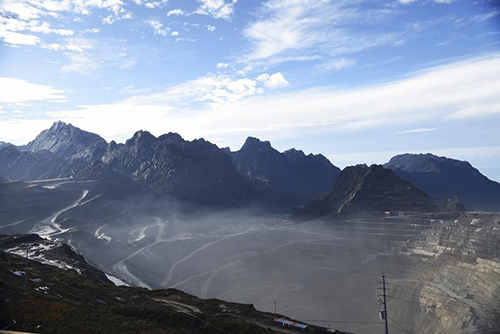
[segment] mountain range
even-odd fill
[[[122,145],[113,141],[108,143],[98,135],[84,131],[64,122],[55,122],[51,128],[43,131],[32,141],[26,145],[17,147],[8,143],[0,147],[0,175],[11,180],[33,180],[70,177],[79,180],[96,180],[124,184],[133,184],[138,191],[150,191],[159,195],[193,203],[220,206],[229,206],[241,203],[264,202],[269,199],[290,205],[302,204],[328,189],[340,170],[334,166],[322,155],[305,155],[302,151],[292,150],[282,153],[275,150],[267,143],[250,137],[239,152],[228,152],[203,139],[187,141],[177,134],[171,133],[156,137],[146,131],[138,131]]]
[[[328,206],[335,211],[346,211],[346,206],[337,201],[347,195],[339,188],[358,181],[363,185],[356,192],[355,202],[359,205],[360,197],[367,192],[367,181],[372,189],[385,189],[388,184],[399,188],[376,196],[400,194],[410,198],[422,190],[434,199],[443,201],[459,199],[469,210],[500,210],[500,184],[488,179],[467,162],[440,157],[429,154],[417,155],[406,154],[393,157],[384,167],[362,168],[358,166],[345,169],[342,183],[336,181],[341,171],[322,155],[306,154],[294,148],[281,153],[272,147],[270,142],[249,137],[239,151],[233,152],[227,148],[221,148],[203,139],[187,141],[174,132],[157,137],[146,131],[138,131],[124,143],[107,142],[100,136],[62,122],[56,122],[48,129],[41,132],[34,140],[23,146],[16,146],[6,143],[0,144],[0,175],[5,179],[27,181],[60,178],[71,178],[75,180],[97,180],[111,188],[119,186],[138,192],[146,192],[177,200],[202,205],[224,207],[259,203],[270,207],[292,208],[306,205],[308,211],[315,206],[320,211],[327,199],[333,200]],[[401,187],[407,185],[398,178],[411,182],[412,190],[402,194]],[[376,201],[371,204],[384,203],[391,207],[394,203]],[[388,174],[385,169],[393,170],[394,174]],[[422,206],[429,208],[434,207],[428,203]]]

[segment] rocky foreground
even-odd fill
[[[215,299],[201,299],[174,289],[150,291],[146,289],[123,286],[118,287],[109,280],[103,272],[92,266],[82,257],[71,250],[67,245],[42,239],[35,235],[0,236],[0,329],[4,329],[40,333],[247,333],[262,333],[293,332],[292,327],[283,326],[272,319],[283,316],[258,311],[250,304],[231,303]],[[23,288],[25,277],[25,258],[21,255],[25,254],[27,248],[32,259],[28,263],[28,288],[26,294]],[[305,332],[328,333],[327,329],[315,326],[308,325]]]

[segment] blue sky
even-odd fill
[[[294,147],[309,153],[323,153],[338,167],[364,162],[383,163],[396,154],[406,152],[429,152],[469,161],[490,178],[500,181],[500,1],[422,0],[365,1],[291,0],[133,0],[0,0],[0,140],[20,144],[26,143],[55,120],[62,120],[121,143],[141,128],[157,135],[173,131],[188,139],[203,137],[219,145],[238,149],[248,135],[270,140],[280,151]]]

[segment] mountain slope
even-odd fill
[[[255,189],[269,198],[277,199],[294,204],[304,203],[330,188],[334,180],[341,171],[333,165],[322,155],[305,154],[301,151],[293,149],[281,153],[273,148],[268,141],[261,141],[256,138],[249,137],[239,151],[233,152],[227,152],[241,175],[252,183]]]
[[[250,183],[240,176],[232,163],[231,159],[216,146],[202,139],[186,142],[180,135],[171,133],[157,138],[146,132],[140,131],[124,144],[107,143],[99,136],[79,129],[63,122],[55,122],[51,128],[43,131],[22,150],[11,145],[0,148],[0,174],[12,180],[36,180],[52,178],[70,177],[76,180],[96,180],[129,186],[133,184],[147,191],[151,190],[160,195],[167,195],[184,201],[215,205],[232,205],[253,197],[255,193]]]
[[[61,174],[60,167],[61,167],[59,159],[49,151],[27,152],[23,152],[14,146],[12,145],[7,145],[0,148],[0,173],[5,177],[12,180],[33,180],[51,177],[59,177]]]
[[[7,233],[14,233],[17,231],[24,231],[29,230],[38,222],[69,205],[79,196],[63,189],[49,189],[36,185],[32,185],[19,181],[11,181],[13,182],[0,183],[0,231]]]
[[[215,145],[202,139],[191,141],[185,141],[179,134],[170,133],[157,138],[148,132],[139,131],[124,144],[111,143],[102,160],[109,167],[131,177],[137,183],[146,185],[158,194],[167,195],[183,200],[219,205],[227,205],[240,202],[253,196],[254,192],[250,184],[240,176],[232,163],[230,158]]]
[[[105,151],[107,146],[106,140],[97,135],[80,129],[71,125],[59,121],[54,123],[49,129],[43,131],[32,141],[26,145],[26,150],[32,152],[37,152],[46,150],[49,151],[59,158],[69,158],[76,159],[80,158],[87,159],[91,159],[100,158]]]
[[[455,209],[451,203],[450,209],[443,203],[432,198],[420,189],[416,188],[409,182],[401,179],[390,170],[379,165],[365,166],[359,165],[345,168],[339,175],[330,191],[317,197],[302,210],[301,215],[312,216],[319,216],[340,214],[365,213],[402,212],[435,212]],[[458,210],[463,209],[459,205]]]
[[[149,291],[145,289],[128,287],[117,287],[106,279],[103,272],[87,263],[84,258],[72,251],[67,245],[44,240],[32,235],[0,236],[0,295],[2,299],[0,306],[0,328],[21,331],[56,333],[235,333],[246,334],[292,332],[273,321],[276,315],[257,311],[252,305],[232,303],[215,299],[203,300],[174,289]],[[26,249],[30,249],[29,257],[37,261],[29,260],[28,296],[23,292],[24,270],[24,254]],[[309,325],[308,330],[319,333],[327,333],[327,329]]]
[[[394,157],[384,166],[393,170],[400,177],[411,182],[417,187],[425,191],[432,196],[439,199],[453,199],[457,197],[463,202],[468,209],[474,209],[490,211],[500,211],[500,184],[490,180],[467,162],[437,156],[430,154],[405,154]]]

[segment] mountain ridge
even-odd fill
[[[333,216],[341,214],[383,214],[387,212],[438,212],[450,210],[455,211],[465,211],[464,207],[458,204],[447,203],[441,202],[432,198],[422,190],[415,187],[408,181],[401,179],[391,170],[379,165],[373,165],[369,167],[359,165],[345,168],[341,173],[329,191],[317,197],[306,205],[299,216]]]
[[[327,158],[320,154],[316,155],[312,154],[306,155],[301,151],[293,148],[282,152],[275,150],[269,141],[262,141],[258,138],[248,137],[240,150],[233,152],[225,150],[242,176],[252,183],[255,189],[267,198],[280,198],[295,205],[305,203],[329,188],[341,170],[333,165]]]
[[[490,211],[500,211],[500,183],[491,180],[482,174],[468,162],[442,157],[428,153],[426,154],[406,154],[395,156],[387,163],[384,166],[393,170],[396,174],[402,178],[410,181],[416,186],[424,190],[432,196],[443,200],[457,197],[470,209],[476,209]]]
[[[328,191],[341,170],[335,166],[322,154],[307,154],[294,148],[281,152],[274,149],[269,141],[248,137],[240,150],[232,152],[227,148],[221,148],[203,139],[185,140],[177,133],[167,133],[157,137],[141,129],[123,143],[107,142],[100,136],[80,129],[70,124],[58,121],[25,146],[16,146],[6,143],[0,143],[0,174],[10,180],[37,180],[50,178],[71,177],[77,180],[98,180],[111,183],[129,183],[139,191],[146,190],[185,201],[224,206],[255,202],[273,207],[296,208],[307,203],[317,196]],[[468,208],[493,211],[500,210],[500,184],[488,179],[467,162],[426,154],[415,155],[407,154],[394,157],[384,166],[394,170],[397,175],[440,200],[460,198]]]

